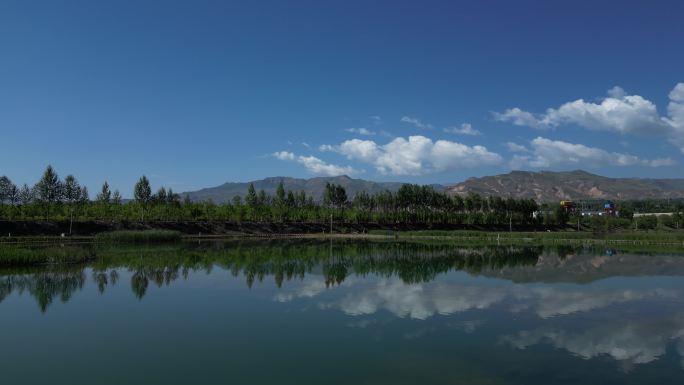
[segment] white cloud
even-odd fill
[[[550,328],[542,328],[530,331],[523,331],[511,336],[505,336],[503,340],[520,349],[543,343],[548,343],[559,349],[564,349],[580,357],[587,359],[602,356],[609,356],[616,360],[624,362],[627,369],[636,364],[643,364],[655,361],[666,353],[669,343],[676,341],[678,346],[684,346],[684,322],[681,314],[668,315],[657,319],[629,319],[630,315],[626,314],[628,318],[618,316],[613,317],[614,321],[609,324],[597,322],[595,326],[573,330]],[[684,351],[680,351],[680,355],[684,356]]]
[[[294,290],[292,291],[287,291],[283,290],[278,292],[274,297],[274,300],[278,302],[289,302],[297,298],[312,298],[322,293],[327,289],[325,281],[322,277],[307,275],[302,281],[302,285]]]
[[[506,145],[507,146],[509,151],[512,152],[516,153],[525,152],[531,151],[524,146],[513,142],[507,142]]]
[[[608,90],[607,92],[610,97],[614,98],[619,99],[623,98],[626,94],[625,90],[618,86],[614,86],[614,87]]]
[[[360,135],[371,136],[375,135],[376,133],[367,129],[368,128],[349,128],[344,130],[351,133],[355,133]]]
[[[668,112],[669,118],[665,119],[671,127],[673,131],[669,138],[670,142],[679,147],[684,154],[684,83],[679,83],[669,94],[670,101],[668,105]]]
[[[463,135],[478,136],[483,134],[478,130],[473,128],[471,124],[469,123],[464,123],[459,127],[452,127],[444,128],[443,131],[447,133],[451,133],[461,135]]]
[[[588,129],[595,130],[611,131],[624,134],[658,135],[666,138],[684,153],[684,83],[678,83],[669,94],[668,116],[660,116],[654,103],[638,95],[627,95],[623,89],[616,86],[608,91],[608,96],[599,103],[587,102],[581,99],[566,103],[557,108],[550,108],[541,114],[536,114],[516,108],[508,109],[501,113],[494,113],[495,119],[512,123],[519,126],[526,126],[541,129],[555,128],[565,124],[574,124]]]
[[[279,151],[281,152],[276,152],[272,154],[274,157],[280,160],[293,160],[296,158],[295,157],[294,153],[285,151]]]
[[[609,289],[593,287],[537,287],[533,285],[493,286],[447,282],[433,282],[417,284],[407,284],[397,277],[379,279],[370,283],[354,277],[348,277],[339,288],[346,293],[332,302],[321,304],[323,308],[337,308],[350,315],[367,315],[375,313],[380,309],[385,309],[400,317],[425,319],[436,314],[447,315],[477,309],[487,309],[495,305],[512,305],[510,312],[526,311],[542,319],[551,319],[581,312],[590,312],[619,304],[641,301],[673,300],[680,297],[682,292],[678,290],[657,288],[641,289]],[[275,299],[284,302],[303,297],[315,297],[325,291],[324,279],[314,276],[279,292]]]
[[[424,320],[436,314],[447,315],[474,309],[485,309],[503,300],[506,296],[505,290],[498,288],[491,288],[472,286],[459,287],[455,292],[452,287],[444,285],[428,285],[418,284],[408,285],[397,279],[380,280],[376,285],[348,293],[340,301],[327,306],[338,308],[346,314],[356,316],[374,314],[380,309],[385,309],[397,316]]]
[[[524,167],[542,168],[560,165],[571,165],[600,167],[605,166],[631,166],[638,165],[654,167],[669,166],[676,163],[670,158],[643,159],[633,155],[615,152],[609,152],[598,148],[540,137],[536,137],[530,144],[531,148],[531,155],[515,155],[510,164],[513,169]],[[523,147],[513,143],[509,143],[509,150],[514,150]]]
[[[676,291],[663,289],[635,290],[626,289],[626,290],[561,290],[549,287],[540,287],[531,289],[529,294],[534,298],[536,302],[534,306],[536,314],[541,318],[550,318],[555,316],[572,314],[578,312],[584,312],[620,303],[648,299],[676,298],[680,293]]]
[[[307,142],[303,142],[300,144],[308,149],[312,148],[311,147]]]
[[[297,158],[297,162],[303,165],[310,172],[314,174],[321,175],[331,176],[346,175],[352,175],[358,172],[349,166],[340,166],[332,164],[326,163],[320,159],[316,157],[312,156],[304,157],[306,156],[300,156]]]
[[[350,175],[358,173],[360,172],[349,166],[340,166],[327,163],[317,157],[311,156],[298,156],[291,152],[283,151],[272,153],[272,155],[277,159],[287,161],[295,161],[303,166],[311,173],[318,175],[332,176],[345,175]]]
[[[676,163],[673,159],[668,157],[669,158],[659,158],[647,161],[647,165],[651,167],[655,167],[672,166],[676,164]]]
[[[318,148],[320,152],[334,152],[336,147],[331,145],[325,144],[322,145],[321,144]]]
[[[401,137],[395,138],[385,145],[380,145],[371,140],[352,139],[344,142],[337,146],[326,145],[320,146],[321,150],[340,152],[349,159],[371,164],[382,174],[403,175],[419,175],[434,172],[439,172],[452,169],[471,168],[486,165],[496,165],[502,163],[501,155],[488,151],[484,146],[468,146],[460,143],[444,140],[435,141],[423,136],[411,136],[406,139]]]
[[[432,125],[427,123],[423,123],[420,119],[406,116],[405,116],[401,118],[401,122],[403,122],[411,124],[417,127],[417,128],[426,129],[432,129],[433,127]]]
[[[376,115],[372,116],[370,116],[370,119],[377,125],[382,123],[382,120],[380,116]]]
[[[535,117],[531,112],[524,111],[519,108],[515,107],[516,108],[507,109],[502,113],[494,112],[494,119],[501,121],[511,122],[515,125],[522,126],[526,126],[539,129],[548,128],[548,125],[543,122],[543,119]]]

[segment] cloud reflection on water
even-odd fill
[[[320,295],[319,306],[325,309],[337,309],[350,316],[368,316],[384,310],[397,317],[422,320],[438,315],[452,315],[463,312],[496,309],[518,316],[526,313],[540,321],[544,326],[503,336],[502,341],[521,350],[537,344],[549,344],[557,349],[562,349],[587,360],[605,355],[621,362],[626,371],[634,365],[652,362],[665,354],[669,344],[673,343],[681,358],[684,368],[684,313],[674,312],[679,307],[663,306],[657,316],[644,315],[635,310],[642,304],[671,303],[680,299],[684,293],[678,289],[645,287],[641,288],[609,288],[592,285],[549,285],[519,284],[494,286],[488,278],[465,282],[449,282],[441,280],[420,284],[407,284],[396,278],[360,279],[351,277],[339,287],[329,289],[330,295],[322,295],[326,290],[321,277],[309,276],[299,286],[277,294],[276,300],[283,302]],[[412,339],[418,338],[434,329],[420,329],[403,337]],[[570,316],[580,317],[569,323],[561,321]],[[476,327],[462,329],[472,332]]]

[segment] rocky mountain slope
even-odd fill
[[[578,170],[567,172],[554,172],[544,171],[540,172],[516,171],[501,175],[472,178],[447,188],[447,193],[465,195],[472,192],[487,196],[492,195],[497,196],[523,198],[531,198],[541,202],[548,202],[566,199],[576,200],[583,199],[602,199],[623,200],[680,198],[684,197],[684,179],[652,179],[630,178],[611,178],[593,174],[584,171]]]

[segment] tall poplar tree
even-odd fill
[[[102,203],[106,204],[110,203],[111,199],[111,191],[107,181],[105,181],[102,186],[101,189],[100,193],[97,195],[96,200]]]
[[[63,189],[63,196],[67,204],[69,209],[70,219],[69,234],[72,234],[73,221],[74,205],[80,201],[82,196],[82,190],[76,178],[72,175],[68,175],[64,180]]]
[[[135,185],[134,190],[134,197],[136,201],[141,207],[141,221],[144,221],[144,214],[146,206],[150,202],[152,193],[151,192],[151,187],[149,181],[144,174],[138,181]]]
[[[246,200],[246,204],[252,208],[256,207],[258,198],[257,197],[256,191],[253,184],[251,182],[248,188],[248,190],[247,195],[245,199]]]

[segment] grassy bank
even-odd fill
[[[0,246],[0,266],[19,266],[81,263],[89,261],[95,258],[96,253],[94,249],[90,247],[83,247],[69,246],[61,247],[57,246],[43,247],[2,246]]]
[[[613,234],[602,239],[588,238],[592,234],[572,233],[570,238],[560,238],[559,234],[529,233],[434,232],[422,231],[392,234],[339,235],[305,235],[301,237],[221,240],[196,238],[185,238],[187,242],[178,242],[180,235],[176,233],[130,232],[102,234],[97,242],[70,243],[66,242],[6,244],[0,246],[0,266],[19,266],[71,264],[87,262],[117,264],[130,259],[133,264],[143,255],[153,255],[154,260],[164,264],[169,263],[180,257],[192,261],[205,260],[217,250],[221,250],[220,255],[237,253],[242,255],[244,265],[248,265],[275,252],[287,265],[292,252],[299,258],[306,255],[314,259],[328,256],[334,244],[336,256],[344,248],[344,255],[368,256],[382,251],[383,259],[407,255],[405,249],[429,251],[439,250],[446,255],[455,254],[468,249],[489,257],[516,249],[524,250],[535,249],[539,255],[544,249],[564,256],[591,250],[597,255],[618,253],[659,254],[683,255],[684,251],[684,239],[681,234]],[[496,260],[504,261],[513,256],[507,254]],[[424,255],[419,253],[414,256],[419,259]],[[226,262],[219,258],[211,262]]]
[[[481,242],[487,244],[506,242],[574,243],[604,243],[608,244],[612,243],[639,244],[657,244],[684,245],[684,231],[620,231],[609,233],[600,233],[580,231],[546,232],[500,232],[478,231],[456,231],[422,230],[420,231],[390,232],[384,231],[372,231],[368,234],[389,236],[398,239],[448,239]]]

